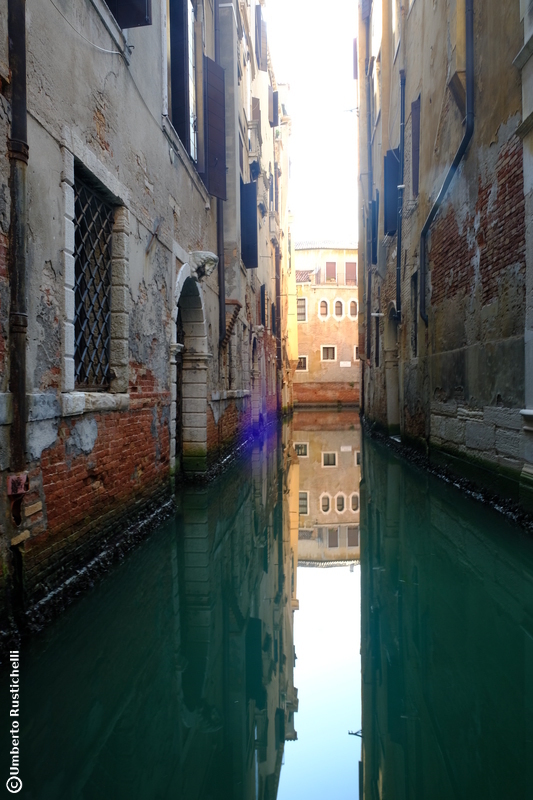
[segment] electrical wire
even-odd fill
[[[93,47],[101,52],[109,54],[114,54],[124,56],[123,52],[118,50],[110,50],[102,48],[92,42],[88,39],[78,30],[74,26],[56,5],[52,0],[50,0],[51,3],[57,11],[74,31],[76,34]]]

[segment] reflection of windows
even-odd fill
[[[326,262],[326,282],[336,282],[337,277],[336,272],[336,262]]]
[[[294,445],[295,451],[297,456],[302,457],[307,457],[308,455],[308,443],[295,443]]]
[[[358,511],[359,507],[359,496],[356,492],[351,495],[351,507],[352,511]]]
[[[320,316],[326,317],[328,314],[328,305],[327,301],[323,300],[320,303]]]
[[[297,298],[297,322],[306,322],[307,318],[306,298]]]
[[[347,547],[359,547],[359,530],[358,526],[349,526],[347,529]]]
[[[335,303],[335,314],[337,317],[341,317],[343,313],[343,305],[341,301],[339,300],[338,299]]]
[[[337,548],[339,545],[339,537],[338,528],[328,528],[328,548]]]
[[[352,317],[356,317],[358,312],[357,303],[356,301],[351,301],[350,304],[350,316]]]
[[[344,495],[341,494],[337,496],[336,501],[336,507],[338,512],[340,513],[344,512],[345,508],[345,499]]]
[[[308,492],[299,492],[299,515],[308,515]]]
[[[336,466],[336,452],[322,452],[322,466]]]
[[[336,350],[335,346],[322,346],[322,361],[331,360],[336,360]]]
[[[307,366],[307,356],[299,356],[298,359],[297,370],[300,371],[307,371],[308,367]]]
[[[329,495],[325,494],[324,494],[321,499],[321,508],[323,513],[328,513],[330,509],[330,499]]]

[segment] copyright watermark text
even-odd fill
[[[22,788],[22,782],[19,775],[20,767],[20,724],[19,720],[20,696],[20,677],[19,654],[19,650],[11,650],[9,658],[11,667],[10,678],[11,707],[10,710],[10,723],[11,747],[10,754],[11,758],[10,775],[6,783],[7,790],[13,794],[20,792]]]

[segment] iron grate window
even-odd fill
[[[111,251],[114,214],[112,206],[108,205],[95,191],[76,176],[75,181],[75,379],[77,388],[92,389],[106,389],[109,385],[110,312],[111,266]]]

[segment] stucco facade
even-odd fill
[[[113,544],[133,520],[159,507],[179,474],[200,478],[228,452],[256,430],[276,418],[291,379],[291,368],[282,343],[287,324],[281,300],[282,274],[288,263],[288,88],[276,87],[260,5],[152,0],[147,16],[132,22],[129,4],[81,0],[64,8],[27,1],[25,21],[19,4],[0,0],[0,214],[0,463],[2,486],[2,553],[6,583],[6,607],[29,608],[60,587],[73,571]],[[248,254],[255,235],[256,260],[243,260],[242,214],[248,217]],[[23,31],[10,54],[8,46],[8,6],[12,16],[12,41],[19,22]],[[251,116],[255,97],[265,112],[258,121]],[[27,124],[26,142],[15,125]],[[25,64],[28,79],[17,78]]]
[[[358,405],[360,394],[360,366],[358,344],[357,247],[337,247],[333,242],[302,242],[295,244],[294,255],[296,274],[296,311],[298,342],[298,363],[294,378],[294,397],[296,405],[337,405]]]
[[[528,218],[525,206],[520,73],[512,63],[523,43],[519,4],[480,3],[462,0],[437,5],[425,0],[412,0],[407,4],[363,1],[359,5],[358,69],[359,79],[359,144],[361,197],[359,223],[360,352],[364,355],[363,409],[366,418],[460,470],[492,484],[501,491],[516,494],[526,456],[522,411],[525,397],[524,330],[526,307],[526,241]]]

